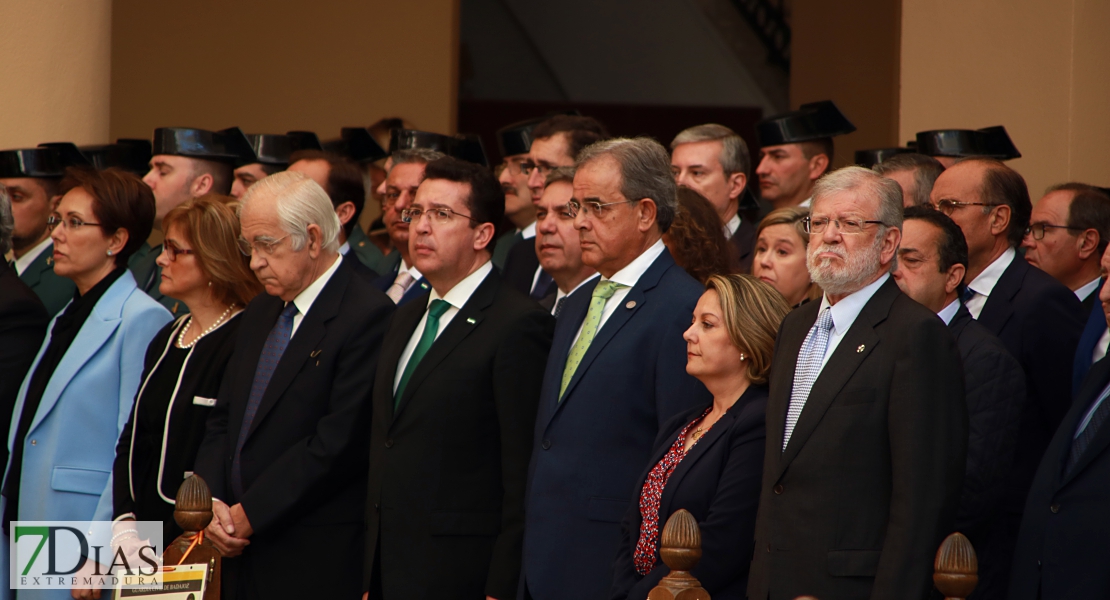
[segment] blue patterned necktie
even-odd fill
[[[299,312],[294,302],[289,302],[283,310],[267,338],[257,366],[232,462],[232,486],[237,498],[241,497],[244,492],[241,471],[241,454],[246,438],[268,385],[279,362],[290,341],[294,316]]]
[[[554,279],[545,271],[541,269],[534,285],[529,295],[533,300],[540,301],[547,295],[547,291]]]
[[[782,450],[785,450],[812,388],[821,370],[833,323],[831,307],[826,307],[822,311],[802,344],[798,357],[791,396],[786,419]]]
[[[1076,465],[1095,436],[1110,414],[1110,401],[1106,401],[1110,393],[1110,385],[1102,393],[1096,402],[1102,401],[1095,410],[1086,426],[1073,440],[1065,465],[1064,474],[1069,474]]]

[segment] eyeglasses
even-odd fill
[[[525,160],[514,159],[514,160],[505,160],[505,168],[512,174],[521,174],[528,175],[531,169],[534,165],[529,161]],[[529,170],[525,170],[525,164],[530,165]]]
[[[932,204],[934,208],[946,215],[950,215],[958,208],[969,206],[982,206],[989,207],[1000,206],[996,203],[968,202],[964,202],[955,200],[945,199]]]
[[[480,222],[470,216],[459,213],[445,207],[438,207],[426,210],[419,207],[413,207],[401,211],[402,220],[407,223],[419,222],[421,218],[424,214],[429,214],[431,221],[437,224],[442,225],[446,224],[452,220],[453,216],[461,217],[476,223]]]
[[[241,237],[237,240],[240,251],[243,255],[250,257],[256,252],[265,255],[271,255],[276,247],[291,234],[287,234],[275,240],[257,239],[253,243]]]
[[[606,203],[602,203],[595,201],[588,201],[584,203],[580,203],[576,200],[571,200],[565,206],[567,215],[574,219],[581,212],[584,218],[592,215],[599,216],[603,213],[605,207],[617,204],[622,204],[629,201],[619,201]]]
[[[539,165],[530,160],[520,163],[520,170],[525,175],[530,175],[533,170],[539,170],[539,173],[545,177],[553,171],[556,167],[544,165]]]
[[[47,220],[48,230],[53,231],[58,225],[62,225],[63,229],[75,231],[84,226],[100,226],[100,223],[85,222],[76,217],[70,217],[67,219],[63,219],[56,215],[51,215]]]
[[[803,223],[806,233],[815,234],[822,234],[831,223],[835,224],[840,233],[848,235],[858,234],[863,232],[866,224],[886,225],[882,221],[874,220],[844,219],[831,219],[823,217],[813,218],[807,217],[803,219]]]
[[[1032,235],[1034,240],[1042,240],[1044,237],[1047,229],[1061,229],[1082,231],[1085,228],[1058,225],[1045,223],[1034,223],[1025,229],[1025,235]]]
[[[163,244],[163,251],[171,262],[175,262],[178,255],[192,255],[196,253],[193,249],[188,249],[180,248],[172,242],[167,240]]]

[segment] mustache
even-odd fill
[[[507,195],[512,195],[517,196],[516,188],[510,184],[501,183],[502,192]]]
[[[814,257],[821,253],[828,253],[833,254],[840,258],[845,259],[847,258],[847,254],[845,250],[842,246],[823,243],[815,247],[811,247],[809,251],[809,256]]]

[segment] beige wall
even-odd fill
[[[4,24],[0,40],[0,105],[3,111],[0,121],[0,148],[29,147],[48,141],[100,142],[108,137],[110,50],[112,0],[6,0],[0,3],[0,23]]]
[[[385,116],[400,116],[427,130],[454,132],[457,107],[458,0],[429,0],[341,2],[307,2],[292,0],[189,0],[185,1],[115,0],[113,16],[110,134],[114,137],[149,137],[158,126],[190,126],[213,129],[238,126],[249,133],[303,129],[316,131],[322,139],[337,137],[341,126],[368,125]]]
[[[854,150],[898,145],[899,68],[899,47],[900,2],[887,0],[795,0],[792,10],[791,108],[796,108],[802,103],[831,99],[857,127],[856,133],[836,138],[834,166],[841,166],[854,163]]]
[[[910,139],[917,131],[944,128],[976,128],[1004,124],[1023,157],[1008,163],[1024,175],[1035,201],[1049,184],[1074,180],[1110,186],[1110,39],[1105,30],[1110,20],[1110,4],[1102,0],[903,0],[900,140]]]

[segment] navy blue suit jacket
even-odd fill
[[[1009,599],[1014,600],[1090,600],[1110,598],[1110,571],[1107,567],[1107,558],[1110,554],[1110,512],[1107,505],[1110,488],[1110,423],[1104,423],[1071,472],[1065,475],[1063,469],[1077,426],[1087,411],[1110,381],[1110,360],[1104,359],[1094,365],[1079,391],[1074,402],[1048,447],[1038,469],[1026,503],[1011,573]]]
[[[431,286],[425,278],[421,276],[406,292],[397,305],[401,306],[412,300],[430,292]],[[371,284],[382,292],[387,292],[393,283],[397,276],[400,264],[398,263],[388,272],[373,280]]]
[[[658,522],[660,534],[667,520],[679,509],[689,510],[698,522],[701,536],[702,558],[692,573],[715,600],[745,600],[747,578],[754,547],[754,528],[761,487],[765,442],[765,418],[768,390],[766,385],[752,385],[690,450],[672,473],[660,499]],[[637,600],[645,597],[670,570],[661,560],[656,539],[655,566],[645,577],[635,571],[633,559],[642,523],[638,496],[627,511],[622,527],[622,539],[614,568],[614,582],[610,597],[614,600]],[[651,471],[667,453],[684,427],[704,412],[708,406],[704,405],[685,412],[669,421],[660,431],[652,456],[639,480],[641,487]]]
[[[534,600],[596,599],[605,597],[612,581],[612,564],[620,539],[620,522],[639,490],[639,476],[651,453],[660,427],[678,413],[710,402],[710,394],[700,382],[686,374],[686,344],[681,335],[690,325],[693,309],[704,288],[673,261],[665,249],[628,293],[598,332],[578,367],[561,401],[558,397],[566,359],[586,315],[596,281],[570,296],[559,318],[545,373],[537,418],[526,500],[526,517],[521,598],[525,585]]]
[[[1098,310],[1091,309],[1077,347],[1073,367],[1072,389],[1074,393],[1078,392],[1092,365],[1092,355],[1096,345],[1107,328],[1106,316],[1100,305]],[[1103,279],[1099,287],[1103,286],[1107,280]]]
[[[1015,514],[1020,512],[1037,466],[1049,442],[1071,404],[1072,363],[1083,327],[1081,303],[1072,291],[1042,271],[1030,265],[1019,255],[1015,257],[997,282],[977,320],[1001,340],[1020,363],[1026,378],[1026,403],[1018,436],[1019,441],[1014,467],[1008,477],[1004,507]]]

